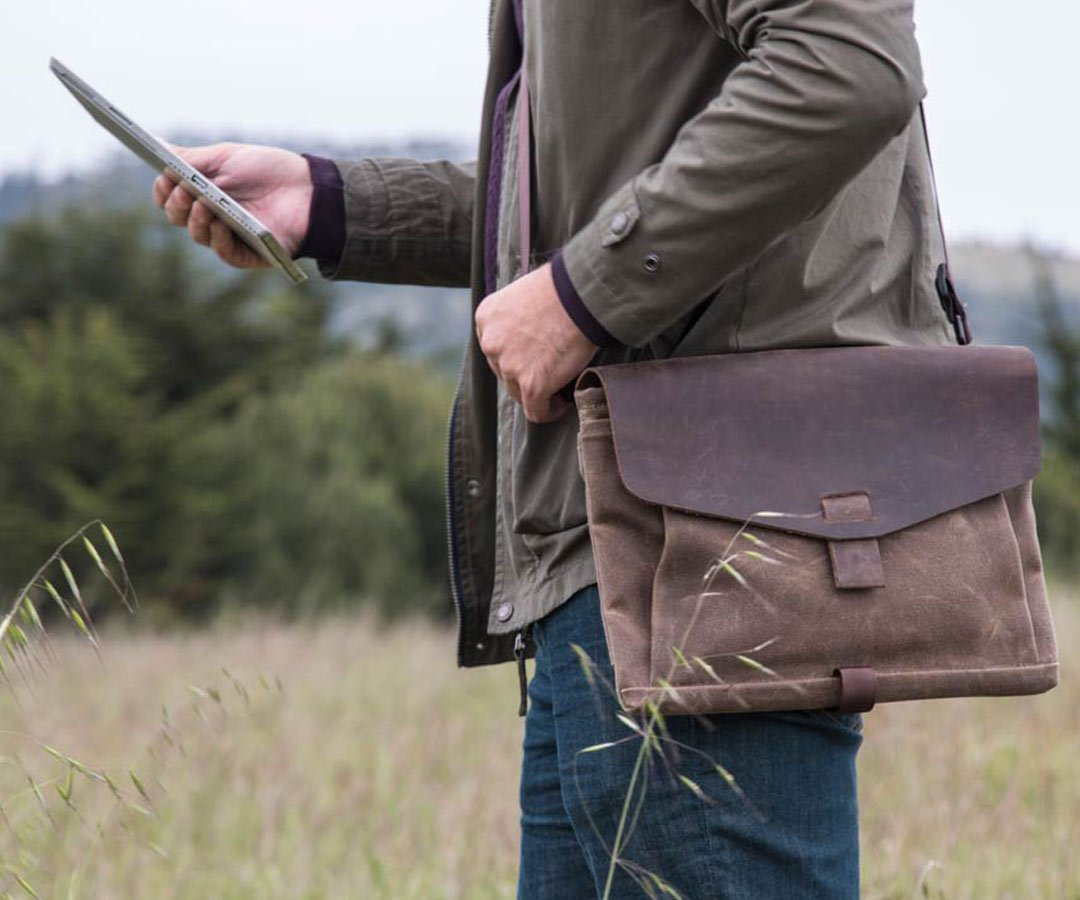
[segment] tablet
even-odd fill
[[[306,274],[292,259],[268,228],[210,180],[169,149],[167,145],[143,129],[53,57],[50,61],[50,69],[93,118],[129,149],[157,171],[167,174],[197,198],[202,199],[233,232],[273,267],[281,271],[296,285],[306,281]]]

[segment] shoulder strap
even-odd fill
[[[951,269],[949,261],[948,245],[946,240],[936,176],[928,133],[928,126],[924,103],[920,101],[919,106],[920,120],[930,173],[937,220],[938,226],[942,241],[942,245],[946,270],[951,276]]]
[[[965,346],[972,342],[972,333],[965,306],[958,296],[952,279],[947,240],[943,222],[940,199],[934,167],[924,104],[920,101],[919,108],[920,121],[927,154],[927,159],[930,172],[936,216],[941,237],[944,261],[936,271],[935,286],[939,299],[953,327],[958,343]]]

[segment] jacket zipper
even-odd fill
[[[457,648],[458,664],[464,663],[463,593],[460,577],[460,564],[457,551],[455,518],[456,514],[454,484],[454,456],[455,452],[454,439],[459,397],[462,388],[467,362],[467,351],[463,357],[448,423],[446,474],[444,497],[446,516],[446,527],[451,596],[456,618],[458,644]]]

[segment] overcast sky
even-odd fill
[[[412,136],[447,136],[475,143],[485,64],[487,0],[323,0],[302,5],[279,0],[197,0],[156,4],[143,0],[37,0],[31,4],[5,0],[4,47],[0,62],[3,133],[0,139],[0,174],[35,167],[54,173],[91,164],[112,149],[111,138],[94,124],[46,70],[50,54],[59,58],[147,128],[164,136],[184,130],[216,134],[299,134],[349,141]],[[1080,4],[1056,0],[922,0],[916,11],[929,92],[927,107],[947,226],[952,236],[1012,240],[1025,237],[1080,254],[1080,178],[1077,171],[1080,119],[1078,115]]]

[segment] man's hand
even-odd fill
[[[278,148],[238,144],[224,143],[189,149],[173,147],[174,151],[236,200],[271,230],[289,254],[294,255],[307,232],[313,188],[307,161],[298,154]],[[186,228],[195,242],[212,248],[223,261],[237,268],[264,267],[267,263],[238,238],[214,214],[209,206],[194,199],[192,195],[164,174],[155,179],[153,190],[155,203],[163,209],[172,224]]]
[[[537,423],[549,422],[560,418],[571,404],[557,392],[567,385],[585,368],[598,348],[582,334],[564,310],[555,288],[549,263],[483,299],[475,314],[476,331],[481,349],[495,374],[504,384],[509,395],[522,404],[527,420]]]

